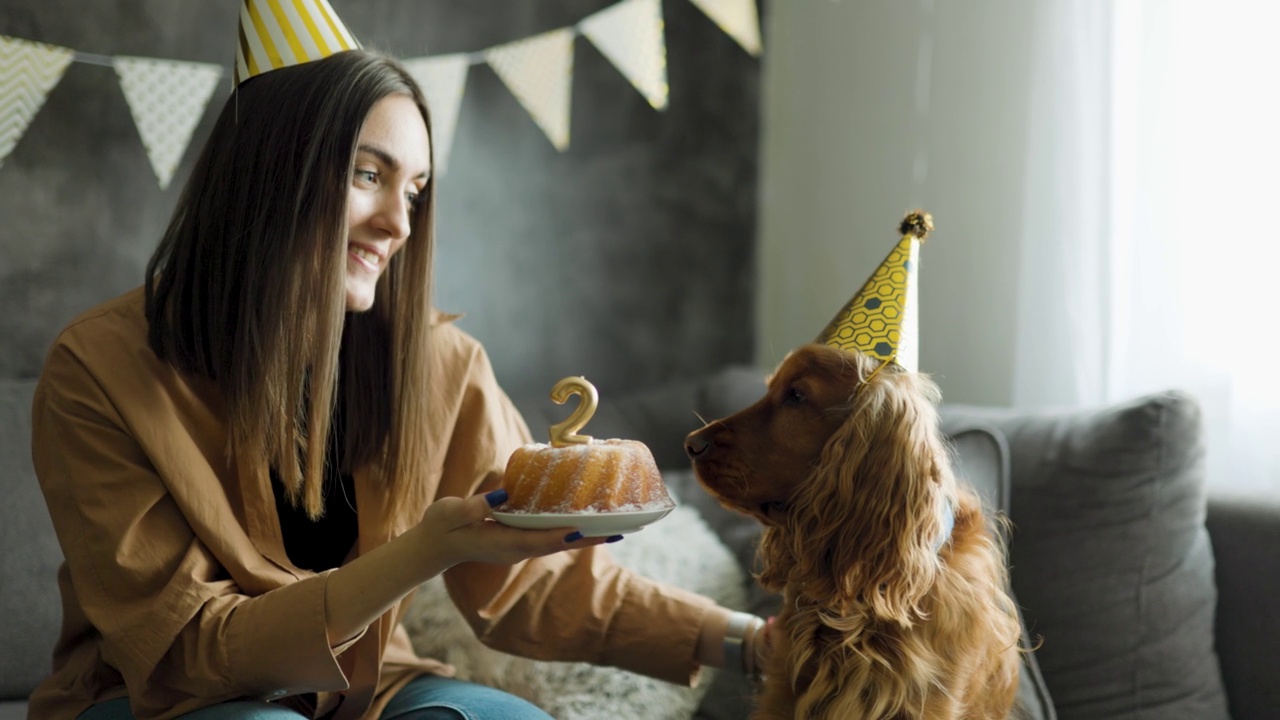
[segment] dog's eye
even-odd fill
[[[784,404],[791,405],[796,405],[801,404],[805,401],[806,397],[799,389],[793,387],[788,389],[784,395]]]

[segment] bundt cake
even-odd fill
[[[596,389],[581,376],[561,379],[552,390],[551,398],[561,404],[574,394],[582,395],[583,401],[568,419],[550,427],[551,444],[528,444],[516,450],[509,458],[503,482],[509,496],[501,509],[506,512],[550,514],[583,513],[607,513],[667,509],[674,506],[650,450],[640,441],[615,439],[597,440],[577,433],[594,414],[598,401]]]
[[[510,495],[503,510],[536,513],[572,513],[637,511],[670,508],[673,504],[651,453],[643,443],[631,440],[608,439],[556,447],[545,444],[530,444],[516,450],[508,462],[504,485]]]

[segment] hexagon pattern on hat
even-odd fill
[[[906,370],[916,372],[918,361],[918,308],[915,278],[917,268],[920,242],[915,234],[905,234],[860,290],[831,321],[815,342],[846,350],[863,353],[887,361],[894,360]]]

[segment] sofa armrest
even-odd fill
[[[1233,720],[1258,720],[1275,717],[1275,710],[1280,704],[1280,685],[1275,681],[1280,675],[1280,634],[1280,500],[1260,501],[1255,498],[1210,496],[1206,522],[1213,546],[1218,600],[1215,624],[1216,646]]]

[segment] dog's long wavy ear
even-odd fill
[[[760,567],[756,577],[760,585],[770,591],[781,592],[789,581],[796,564],[796,560],[789,532],[785,529],[771,526],[764,529],[755,555]]]
[[[821,463],[794,501],[788,523],[791,559],[790,581],[804,583],[805,594],[828,607],[867,607],[882,620],[908,625],[925,616],[922,603],[940,568],[936,542],[941,532],[941,503],[947,502],[944,490],[947,456],[938,427],[936,404],[940,395],[934,382],[915,373],[882,373],[855,392],[849,418],[825,445]]]

